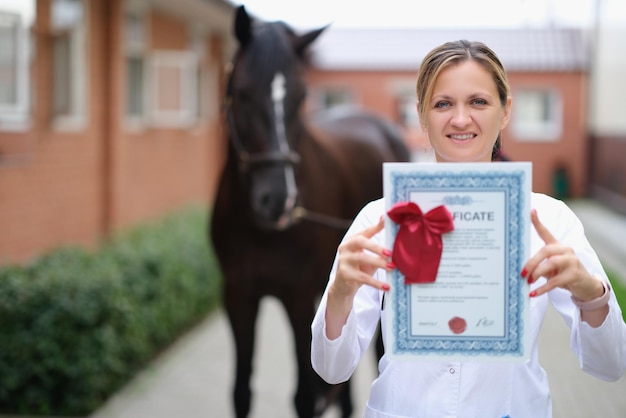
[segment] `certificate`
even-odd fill
[[[526,361],[529,357],[529,285],[520,275],[523,266],[530,256],[530,205],[532,165],[526,162],[496,162],[492,163],[385,163],[383,168],[385,209],[387,213],[398,202],[415,202],[424,214],[441,205],[447,209],[453,219],[453,231],[441,235],[442,249],[440,262],[434,283],[405,284],[405,275],[397,268],[386,275],[392,289],[385,295],[386,352],[392,359],[452,361]],[[392,249],[400,226],[386,217],[386,247]]]

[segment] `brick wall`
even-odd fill
[[[560,139],[553,142],[530,142],[517,139],[510,125],[503,133],[505,153],[513,160],[533,162],[533,191],[554,194],[554,170],[561,165],[566,167],[572,197],[580,197],[586,194],[588,171],[588,152],[586,104],[587,99],[586,82],[586,75],[579,72],[536,73],[524,73],[510,72],[508,76],[513,92],[513,112],[515,112],[515,89],[519,86],[550,86],[560,92],[563,102],[563,127]],[[399,116],[395,94],[407,85],[414,86],[416,78],[416,71],[321,71],[314,69],[309,72],[310,90],[314,92],[321,87],[338,86],[349,89],[355,93],[355,102],[364,107],[399,122]],[[427,146],[427,142],[420,130],[407,130],[406,135],[407,143],[413,148]]]
[[[102,226],[101,210],[102,186],[101,175],[102,117],[98,102],[89,102],[86,126],[80,130],[62,131],[53,128],[51,105],[51,40],[49,28],[49,0],[37,1],[37,20],[33,31],[37,52],[32,66],[33,72],[34,107],[30,130],[19,134],[14,141],[23,141],[28,144],[22,152],[9,154],[0,161],[0,262],[26,259],[41,251],[63,244],[93,245],[100,235]],[[89,35],[90,41],[87,60],[90,64],[88,78],[90,95],[99,96],[103,94],[102,83],[98,83],[98,70],[102,65],[102,58],[98,51],[101,40],[101,28],[97,21],[90,21]],[[90,2],[90,13],[97,13],[103,2]]]
[[[78,130],[66,131],[58,130],[52,122],[51,100],[52,96],[50,15],[50,0],[37,0],[37,22],[33,30],[37,54],[32,65],[34,102],[31,125],[26,132],[8,132],[0,130],[0,264],[15,261],[24,261],[55,247],[74,244],[93,247],[109,232],[152,219],[192,203],[211,203],[223,155],[223,144],[220,133],[219,110],[221,70],[223,66],[222,35],[209,32],[206,44],[208,73],[211,78],[207,90],[207,114],[201,122],[188,129],[159,129],[147,127],[137,131],[129,128],[124,118],[125,84],[122,38],[122,0],[87,1],[87,116],[85,126]],[[187,21],[153,9],[149,14],[152,31],[151,46],[161,49],[187,49]]]

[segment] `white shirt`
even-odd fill
[[[547,375],[538,363],[537,340],[549,299],[571,330],[570,346],[579,359],[581,369],[600,379],[611,381],[619,379],[626,371],[626,327],[614,294],[611,295],[609,315],[600,327],[594,328],[581,321],[580,312],[572,302],[568,291],[558,288],[544,295],[530,299],[531,319],[531,350],[530,361],[523,363],[433,362],[429,361],[403,362],[390,361],[385,354],[379,362],[379,377],[372,383],[364,418],[444,418],[448,417],[487,418],[549,418],[553,415]],[[312,324],[312,364],[317,373],[329,383],[338,383],[349,379],[370,343],[382,314],[383,328],[385,311],[381,311],[382,292],[370,286],[361,286],[355,297],[353,307],[339,337],[331,341],[325,335],[325,318],[328,286]],[[540,220],[560,242],[573,248],[582,263],[591,274],[608,281],[598,258],[586,239],[581,222],[563,202],[541,194],[533,193],[531,205],[537,210]],[[352,235],[376,223],[384,212],[384,202],[381,198],[363,208],[346,235]],[[530,255],[534,255],[544,244],[532,227]],[[384,231],[372,238],[384,246]],[[386,274],[381,268],[374,276],[379,280],[385,280]],[[543,276],[533,284],[531,290],[545,283]],[[330,275],[329,285],[335,278],[336,259]]]

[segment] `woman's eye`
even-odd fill
[[[449,102],[441,101],[436,103],[435,104],[434,108],[445,108],[450,106],[450,104]]]
[[[476,105],[486,105],[487,103],[487,101],[483,99],[475,99],[471,102]]]

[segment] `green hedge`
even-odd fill
[[[624,285],[624,280],[619,277],[612,272],[608,271],[607,270],[607,274],[611,283],[611,286],[616,296],[618,302],[622,311],[622,316],[626,322],[626,285]]]
[[[219,304],[221,278],[206,238],[207,210],[193,208],[117,236],[94,253],[73,247],[57,250],[27,265],[8,265],[0,268],[0,413],[33,415],[84,416],[91,413],[187,328],[196,323]]]

